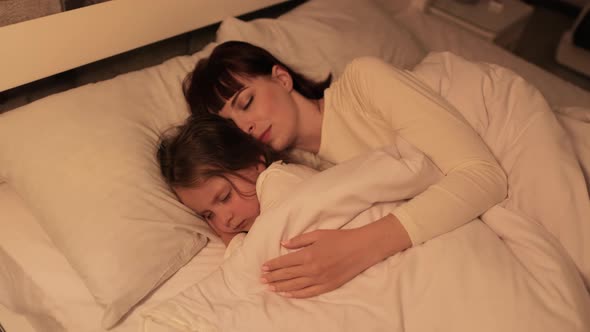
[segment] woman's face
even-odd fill
[[[256,189],[255,182],[259,174],[265,167],[261,164],[257,167],[253,167],[237,172],[248,180],[232,175],[226,175],[227,179],[223,177],[216,176],[209,179],[197,186],[189,188],[174,188],[175,191],[181,202],[205,219],[208,223],[218,234],[225,233],[230,235],[248,231],[260,213],[260,205],[255,191]]]
[[[228,100],[219,114],[223,117],[231,120],[243,131],[276,150],[280,151],[292,146],[297,137],[298,119],[298,108],[292,96],[292,81],[290,76],[282,67],[274,66],[271,76],[239,79],[244,87]]]

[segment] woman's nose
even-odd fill
[[[244,132],[250,135],[254,134],[255,124],[253,121],[248,121],[250,120],[242,118],[240,119],[234,119],[234,121],[239,128]]]
[[[242,131],[250,135],[252,135],[254,131],[255,127],[256,126],[252,123],[246,123],[244,124],[239,126]]]

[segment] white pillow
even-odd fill
[[[223,21],[217,33],[217,42],[233,40],[245,41],[264,48],[295,70],[314,79],[325,79],[330,71],[336,78],[341,74],[346,64],[356,57],[365,56],[374,56],[379,57],[399,68],[413,68],[426,54],[425,49],[375,1],[369,0],[362,1],[354,0],[317,0],[304,3],[277,19],[259,19],[248,22],[244,22],[234,18],[229,18]]]
[[[96,303],[80,278],[61,253],[55,247],[38,223],[11,188],[6,184],[0,184],[0,211],[2,211],[0,241],[0,303],[13,311],[22,315],[36,330],[57,332],[74,331],[88,331],[80,325],[69,324],[69,320],[82,318],[87,321],[87,327],[92,326],[94,331],[98,327],[103,310]],[[66,311],[66,307],[73,308]]]
[[[14,191],[6,184],[0,184],[0,208],[2,212],[0,220],[0,293],[0,303],[10,310],[23,316],[38,331],[65,332],[92,331],[105,331],[99,327],[104,309],[96,303],[80,277],[73,269],[61,252],[56,248],[38,223]],[[115,327],[112,331],[138,331],[141,323],[141,311],[175,295],[204,277],[221,264],[225,247],[221,241],[209,243],[181,269],[154,292],[147,297],[127,315],[123,321]]]
[[[103,326],[109,328],[116,324],[130,309],[192,258],[207,243],[204,235],[212,236],[210,229],[176,199],[161,178],[155,155],[160,134],[173,124],[182,122],[189,113],[182,94],[181,83],[188,71],[192,70],[197,59],[210,53],[211,46],[191,57],[178,57],[158,66],[123,75],[108,81],[88,85],[45,98],[16,110],[0,115],[0,178],[8,182],[23,199],[58,249],[63,253],[98,302],[104,307]]]

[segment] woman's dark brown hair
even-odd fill
[[[264,145],[242,131],[230,121],[213,114],[201,114],[191,116],[186,123],[177,127],[165,134],[161,140],[157,154],[162,176],[171,187],[190,187],[201,183],[214,176],[219,176],[227,179],[226,174],[232,174],[241,178],[236,172],[262,163],[267,166],[278,160],[283,159],[281,154]]]
[[[204,113],[218,113],[224,105],[236,92],[244,87],[237,79],[238,77],[247,78],[271,75],[273,66],[278,65],[287,70],[293,81],[293,88],[307,99],[319,99],[323,97],[324,91],[331,83],[331,75],[325,80],[321,82],[315,82],[296,72],[284,64],[267,51],[261,48],[245,42],[230,41],[221,44],[214,48],[209,58],[199,60],[195,68],[185,79],[183,87],[185,97],[193,114]]]

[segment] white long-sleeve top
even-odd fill
[[[432,238],[450,231],[472,220],[505,198],[507,194],[507,182],[505,173],[480,137],[451,105],[408,72],[397,69],[377,58],[363,57],[352,61],[345,69],[341,77],[325,91],[324,110],[319,157],[324,160],[336,164],[373,149],[393,143],[398,135],[425,153],[445,175],[443,179],[406,203],[391,211],[400,221],[410,236],[413,245],[417,245]]]
[[[278,161],[273,163],[260,174],[256,182],[256,193],[260,206],[260,213],[263,213],[271,209],[288,195],[297,185],[317,172],[313,169],[303,165],[295,164],[288,164],[281,161]],[[239,233],[234,236],[228,245],[224,254],[226,260],[237,248],[242,246],[246,233]]]

